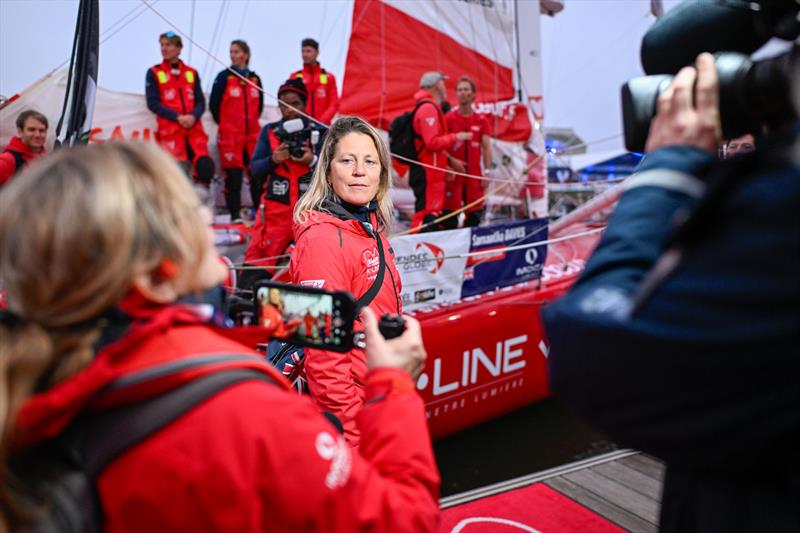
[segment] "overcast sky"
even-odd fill
[[[542,63],[545,109],[545,127],[573,127],[584,140],[591,143],[589,150],[605,150],[622,146],[621,136],[602,143],[592,142],[621,134],[619,88],[625,80],[642,74],[638,56],[641,37],[654,20],[649,14],[650,0],[566,0],[566,8],[554,18],[542,17]],[[306,36],[316,37],[321,43],[320,63],[341,78],[346,56],[346,38],[350,30],[350,2],[345,0],[227,0],[158,0],[153,7],[227,64],[229,41],[241,36],[250,43],[253,53],[251,67],[260,74],[268,92],[273,92],[285,77],[300,66],[299,41]],[[22,90],[51,70],[65,63],[70,55],[78,0],[0,0],[0,94],[10,96]],[[171,27],[137,0],[101,0],[101,34],[105,42],[101,45],[100,85],[113,90],[142,93],[146,69],[160,60],[157,35]],[[209,87],[216,73],[223,67],[197,48],[186,43],[182,58],[198,69],[205,88]],[[668,9],[678,2],[669,0],[664,3]]]

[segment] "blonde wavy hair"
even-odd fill
[[[14,528],[14,517],[22,516],[9,489],[5,452],[12,432],[15,412],[38,385],[50,386],[79,372],[94,356],[92,344],[99,338],[101,315],[130,293],[135,276],[154,271],[166,258],[178,264],[184,282],[193,279],[207,249],[206,224],[200,211],[201,205],[188,180],[170,156],[157,147],[143,143],[110,143],[61,150],[32,166],[0,190],[0,286],[6,291],[9,310],[21,318],[20,324],[0,325],[0,420],[2,431],[0,466],[4,483],[0,493],[0,531]]]
[[[306,222],[313,211],[327,212],[323,205],[326,199],[333,197],[334,193],[329,180],[331,167],[339,140],[351,133],[359,133],[371,137],[378,153],[381,169],[378,191],[374,199],[377,203],[378,231],[387,232],[391,226],[393,210],[390,194],[391,187],[390,170],[390,158],[388,148],[376,129],[360,117],[346,116],[337,119],[330,127],[326,135],[308,191],[299,199],[294,211],[294,220],[302,224]]]

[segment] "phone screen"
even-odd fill
[[[298,345],[317,347],[335,351],[349,351],[353,345],[354,301],[348,292],[331,292],[318,289],[267,281],[262,281],[257,284],[255,293],[259,325],[272,330],[274,338]]]

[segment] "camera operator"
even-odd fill
[[[309,93],[301,79],[289,79],[279,88],[278,95],[282,120],[278,122],[267,124],[261,131],[251,164],[251,175],[265,183],[264,191],[258,206],[255,223],[252,229],[252,238],[245,253],[245,262],[267,267],[274,265],[279,261],[275,258],[284,252],[293,239],[292,226],[292,215],[295,205],[310,183],[312,167],[322,142],[323,132],[296,110],[305,113]],[[253,281],[259,276],[251,274],[248,278]],[[263,274],[259,272],[260,276],[269,276],[268,272]]]
[[[800,172],[795,134],[771,139],[756,152],[721,163],[714,158],[721,138],[717,72],[711,54],[699,55],[695,68],[685,66],[659,100],[647,143],[648,156],[629,182],[601,241],[572,291],[544,311],[546,331],[552,345],[549,357],[551,388],[581,415],[623,445],[634,447],[664,459],[667,466],[661,511],[661,531],[800,531],[800,470],[795,456],[800,446],[800,359],[795,355],[800,338]]]
[[[9,311],[0,312],[0,477],[0,531],[185,531],[189,532],[310,531],[430,532],[437,526],[439,477],[431,448],[423,403],[410,376],[426,357],[418,322],[408,316],[406,331],[398,338],[385,340],[370,309],[363,314],[366,333],[366,405],[357,416],[363,443],[357,454],[308,400],[297,396],[278,372],[255,351],[227,337],[225,330],[209,323],[207,307],[181,303],[179,299],[217,285],[227,273],[215,251],[207,213],[177,166],[164,151],[148,144],[114,142],[60,151],[23,173],[0,192],[0,282],[7,291]],[[92,475],[93,450],[111,447],[137,428],[176,409],[158,400],[186,404],[185,390],[232,373],[247,374],[193,403],[140,440],[129,443]],[[36,474],[64,466],[66,454],[89,475],[90,487],[76,486],[74,476],[62,482],[59,493]],[[81,523],[42,524],[52,502],[70,502],[56,507]],[[102,528],[88,527],[94,518],[88,499],[96,499]],[[113,422],[131,410],[141,415],[128,426]],[[41,527],[29,529],[24,522],[33,517]],[[29,223],[44,208],[50,215]],[[32,487],[45,489],[41,502]],[[155,402],[160,409],[140,412]]]

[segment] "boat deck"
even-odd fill
[[[581,461],[445,498],[440,501],[442,509],[455,506],[537,483],[542,483],[620,527],[632,532],[657,532],[664,467],[660,461],[639,452],[630,450],[620,450]]]

